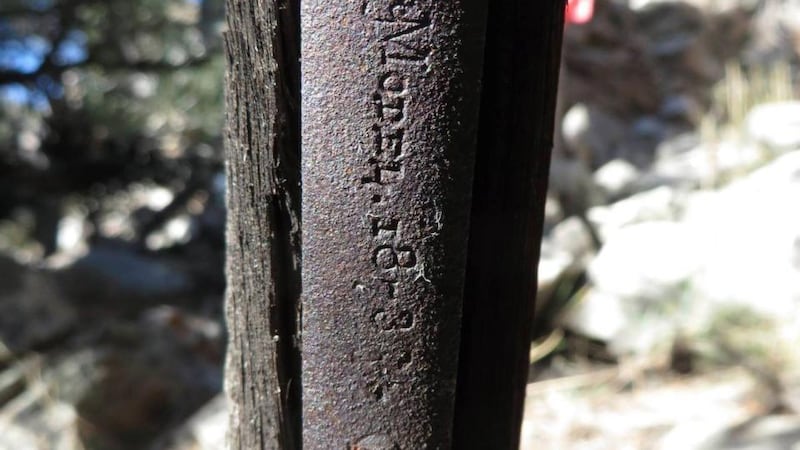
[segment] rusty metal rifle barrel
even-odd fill
[[[483,51],[486,0],[304,0],[301,4],[303,293],[302,340],[303,362],[303,440],[305,450],[401,450],[450,448],[467,239]]]

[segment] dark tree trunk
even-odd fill
[[[505,0],[490,2],[487,32],[478,150],[473,195],[457,392],[454,449],[518,449],[528,367],[528,360],[536,287],[536,270],[539,254],[552,141],[564,11],[564,0]]]
[[[228,70],[226,80],[226,146],[228,186],[227,272],[226,316],[229,334],[229,343],[225,377],[227,393],[231,401],[229,448],[239,450],[292,450],[300,448],[300,368],[298,328],[300,281],[299,148],[299,122],[298,99],[299,74],[297,0],[227,0],[228,30],[225,35]]]

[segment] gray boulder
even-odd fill
[[[25,353],[35,347],[57,338],[76,325],[76,312],[64,296],[50,273],[31,269],[21,265],[10,259],[0,256],[0,312],[0,363],[13,355]]]

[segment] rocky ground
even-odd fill
[[[694,0],[690,2],[598,0],[594,21],[567,29],[559,122],[539,274],[538,310],[523,434],[524,449],[792,449],[800,439],[800,284],[800,104],[797,94],[800,53],[800,4],[791,0]],[[169,193],[141,185],[115,201],[128,209],[95,220],[105,237],[84,246],[85,218],[77,214],[61,221],[58,255],[38,261],[16,239],[16,225],[0,225],[0,270],[0,450],[41,449],[219,449],[224,438],[226,406],[220,391],[225,336],[221,321],[221,243],[201,236],[221,236],[224,216],[219,192],[203,200],[203,208],[191,206],[148,237],[146,248],[126,244],[130,216],[169,203]]]
[[[600,1],[594,22],[566,30],[562,135],[552,166],[547,228],[539,272],[538,335],[531,352],[532,366],[523,436],[525,449],[800,449],[800,354],[800,208],[800,103],[797,96],[800,53],[800,3],[785,1],[705,1],[679,2],[632,0],[628,3]]]
[[[155,241],[144,246],[125,238],[133,225],[132,218],[149,203],[170,204],[170,194],[154,187],[136,186],[113,200],[114,208],[94,222],[102,231],[88,242],[84,229],[91,224],[78,212],[63,218],[58,228],[59,252],[45,259],[37,258],[35,246],[21,245],[25,219],[0,224],[0,326],[0,450],[69,450],[186,449],[215,429],[204,425],[196,436],[187,434],[219,400],[214,400],[221,390],[225,335],[221,319],[222,287],[222,239],[209,239],[205,235],[222,236],[224,223],[223,202],[219,192],[206,199],[203,207],[181,213],[150,235]]]

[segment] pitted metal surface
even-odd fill
[[[442,449],[450,448],[464,271],[483,46],[486,0],[306,0],[301,3],[302,36],[303,208],[303,437],[305,450],[374,449],[387,450]]]

